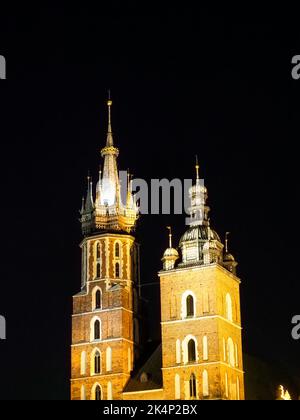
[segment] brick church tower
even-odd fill
[[[170,232],[170,244],[163,257],[164,270],[159,273],[161,293],[162,357],[163,398],[171,400],[178,399],[221,399],[240,400],[244,399],[244,377],[243,370],[239,287],[240,281],[236,275],[236,262],[233,256],[229,254],[226,233],[225,250],[217,233],[211,228],[208,216],[209,208],[206,203],[207,199],[207,190],[201,183],[199,177],[199,167],[197,162],[196,169],[197,174],[196,183],[190,190],[191,201],[189,227],[180,240],[181,259],[177,250],[172,247],[172,236]]]
[[[72,340],[71,357],[72,361],[71,382],[71,400],[82,400],[119,399],[134,367],[134,360],[138,356],[140,339],[138,305],[139,307],[139,247],[133,234],[138,216],[138,210],[131,192],[131,183],[128,177],[127,193],[123,199],[117,165],[118,150],[114,145],[111,126],[111,100],[108,100],[108,129],[106,145],[100,152],[104,160],[103,174],[100,170],[99,180],[96,186],[96,196],[94,201],[93,186],[89,177],[86,199],[82,202],[81,217],[82,230],[84,238],[81,244],[82,262],[81,291],[73,297]]]

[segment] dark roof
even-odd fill
[[[203,241],[207,241],[208,239],[208,227],[203,225],[197,225],[189,228],[180,239],[180,246],[183,242],[196,241],[198,240]],[[216,240],[220,242],[220,238],[218,234],[212,229],[210,227],[210,239]]]
[[[133,373],[124,390],[124,392],[131,392],[151,390],[159,389],[163,387],[162,378],[162,348],[161,343],[147,360],[144,364],[135,371]],[[143,373],[147,373],[148,379],[146,382],[141,382],[140,378]]]

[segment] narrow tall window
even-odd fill
[[[86,390],[84,385],[82,385],[81,388],[81,400],[86,400]]]
[[[228,363],[233,367],[235,367],[235,350],[233,340],[230,338],[229,337],[227,343]]]
[[[188,361],[191,362],[195,362],[196,360],[196,348],[195,341],[192,339],[190,339],[188,343]]]
[[[109,346],[106,350],[106,369],[108,372],[112,371],[112,350]]]
[[[111,381],[110,383],[109,381],[107,384],[107,400],[113,400],[112,385]]]
[[[100,321],[98,320],[96,320],[94,324],[94,339],[96,340],[100,340]]]
[[[196,378],[194,374],[192,374],[189,381],[190,394],[190,398],[193,399],[197,398],[196,397]]]
[[[95,400],[99,401],[102,400],[102,394],[101,389],[99,385],[97,385],[95,389]]]
[[[94,358],[94,372],[96,375],[101,373],[101,356],[99,352],[100,351],[96,351]]]
[[[233,320],[232,302],[232,300],[230,294],[228,293],[226,296],[226,318],[230,321],[232,322]]]
[[[120,244],[117,242],[115,245],[115,256],[116,258],[120,258]]]
[[[99,290],[96,291],[95,300],[95,309],[101,309],[101,291]]]
[[[100,243],[97,243],[96,256],[97,260],[99,260],[101,256],[101,250]]]
[[[99,278],[101,277],[101,267],[100,263],[97,263],[96,270],[96,277]]]
[[[192,295],[188,295],[186,301],[186,311],[187,317],[193,317],[194,315],[194,299]]]
[[[208,373],[205,369],[203,372],[202,385],[203,383],[203,397],[208,397],[209,395],[209,390],[208,377]]]
[[[81,375],[85,375],[86,373],[86,353],[84,350],[81,354]]]
[[[115,268],[115,274],[116,278],[119,278],[120,276],[120,267],[119,263],[116,263]]]
[[[179,400],[181,396],[180,383],[180,378],[179,374],[176,374],[175,377],[175,399],[178,400]]]

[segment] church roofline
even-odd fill
[[[234,279],[237,283],[241,284],[241,280],[240,278],[236,276],[225,268],[221,266],[222,265],[215,263],[211,263],[213,264],[201,265],[194,265],[196,266],[190,265],[185,267],[181,267],[170,270],[162,270],[158,272],[158,276],[160,277],[169,276],[169,275],[179,273],[177,272],[194,271],[203,270],[209,268],[217,268],[219,269]]]

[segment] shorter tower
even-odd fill
[[[176,266],[178,252],[172,248],[172,242],[163,257],[163,271],[159,272],[161,296],[162,360],[164,399],[226,399],[239,400],[244,399],[244,382],[242,352],[239,281],[236,275],[236,263],[232,255],[228,254],[227,237],[225,255],[223,249],[224,247],[217,233],[211,228],[208,216],[209,210],[207,203],[207,190],[201,183],[199,177],[199,167],[197,162],[196,169],[196,183],[190,190],[191,205],[190,210],[190,226],[180,240],[180,245],[182,258]]]

